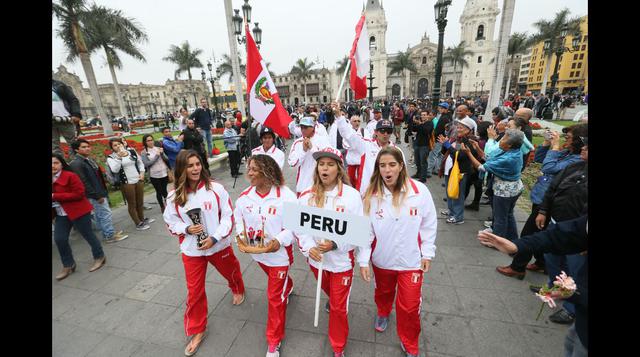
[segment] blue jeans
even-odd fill
[[[559,275],[563,270],[568,275],[574,277],[578,275],[580,271],[587,262],[587,257],[579,254],[571,255],[557,255],[548,253],[544,254],[545,262],[545,266],[547,270],[549,279],[548,286],[551,287],[556,276]],[[574,304],[564,300],[563,304],[563,308],[572,315],[575,315],[575,308]]]
[[[437,175],[440,168],[442,157],[441,148],[442,150],[442,144],[438,142],[436,142],[433,148],[429,153],[427,163],[428,161],[428,168],[432,174],[436,174]]]
[[[64,267],[72,267],[75,263],[69,241],[69,235],[73,225],[81,234],[91,247],[94,259],[98,259],[104,257],[104,253],[101,245],[91,228],[91,214],[88,213],[72,222],[67,216],[56,216],[55,221],[54,239]]]
[[[101,205],[96,199],[88,198],[94,208],[94,216],[96,220],[98,226],[102,232],[103,238],[104,240],[112,238],[115,232],[113,225],[112,219],[112,215],[107,198],[104,198],[104,201]]]
[[[212,145],[212,137],[211,130],[210,128],[208,129],[200,129],[200,132],[204,138],[205,138],[208,150],[208,155],[206,156],[210,156],[213,148]]]
[[[518,234],[516,222],[514,215],[514,210],[516,202],[520,195],[519,193],[517,196],[511,197],[503,197],[494,195],[492,200],[493,216],[493,234],[503,237],[512,241],[518,239]]]
[[[459,194],[458,199],[451,199],[448,195],[447,191],[447,204],[449,211],[450,217],[455,217],[456,221],[460,221],[464,220],[464,213],[465,193],[466,183],[468,179],[468,174],[464,174],[462,179],[459,184]],[[445,189],[446,191],[448,186],[449,176],[446,176]]]
[[[581,342],[576,332],[575,327],[575,322],[568,330],[567,334],[565,338],[564,347],[565,357],[588,357],[588,351]]]
[[[428,172],[428,167],[427,158],[429,154],[429,150],[428,146],[417,146],[417,153],[416,160],[417,170],[418,177],[422,180],[426,180]]]

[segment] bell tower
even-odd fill
[[[371,62],[373,65],[373,86],[377,87],[373,92],[373,98],[386,97],[387,58],[386,47],[386,37],[387,23],[382,2],[378,0],[366,0],[365,17],[369,39],[369,43],[371,50]],[[369,83],[367,79],[367,85]]]

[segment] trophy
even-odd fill
[[[194,208],[187,211],[187,214],[194,224],[197,225],[202,224],[205,229],[207,228],[203,225],[203,221],[201,215],[201,209],[199,208]],[[202,241],[203,241],[208,237],[208,233],[204,230],[202,232],[196,235],[197,239],[197,245],[199,248],[203,245]]]
[[[244,218],[242,219],[243,223],[243,229],[244,243],[249,246],[253,247],[257,247],[264,248],[264,241],[265,233],[264,229],[265,218],[261,217],[262,221],[262,225],[261,230],[256,232],[251,228],[249,228],[249,232],[247,232],[247,226]]]

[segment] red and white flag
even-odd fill
[[[370,59],[369,38],[367,30],[364,11],[356,27],[356,36],[349,56],[351,61],[350,76],[350,84],[351,88],[355,93],[355,99],[361,99],[366,97],[367,91],[367,86],[366,82],[367,74],[370,69]]]
[[[273,81],[252,37],[248,25],[245,28],[246,33],[247,51],[247,59],[246,74],[250,115],[261,124],[270,128],[281,137],[289,138],[289,134],[288,125],[292,120],[283,106],[280,99]]]

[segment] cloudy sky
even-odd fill
[[[332,69],[338,60],[348,53],[355,34],[354,29],[363,5],[364,0],[249,0],[252,7],[252,21],[257,22],[263,31],[261,53],[264,59],[271,64],[270,69],[278,74],[287,72],[298,58],[307,57]],[[187,39],[192,46],[204,50],[200,59],[204,66],[214,53],[217,58],[230,51],[224,13],[224,0],[94,0],[97,4],[120,10],[127,16],[136,19],[148,34],[149,42],[140,46],[148,62],[142,63],[122,54],[123,68],[117,72],[119,83],[133,83],[162,84],[173,76],[175,65],[163,60],[172,44],[179,45]],[[437,43],[438,34],[434,18],[433,0],[383,0],[387,23],[386,44],[388,53],[395,53],[419,42],[425,31],[432,42]],[[551,20],[555,13],[565,7],[569,8],[573,16],[587,15],[587,0],[518,0],[516,3],[512,31],[534,33],[533,23],[541,19]],[[61,40],[55,35],[60,23],[54,17],[52,23],[52,68],[54,72],[61,63],[81,77],[84,87],[88,86],[79,60],[72,64],[65,62],[66,53]],[[466,0],[453,0],[448,13],[448,22],[444,38],[445,47],[459,43],[461,26],[458,20],[463,11]],[[112,83],[104,52],[96,52],[91,57],[98,83]],[[233,8],[240,9],[244,1],[232,0]],[[196,80],[200,78],[200,69],[191,72]],[[500,18],[498,14],[495,36],[497,40]],[[503,1],[497,0],[500,10]]]

